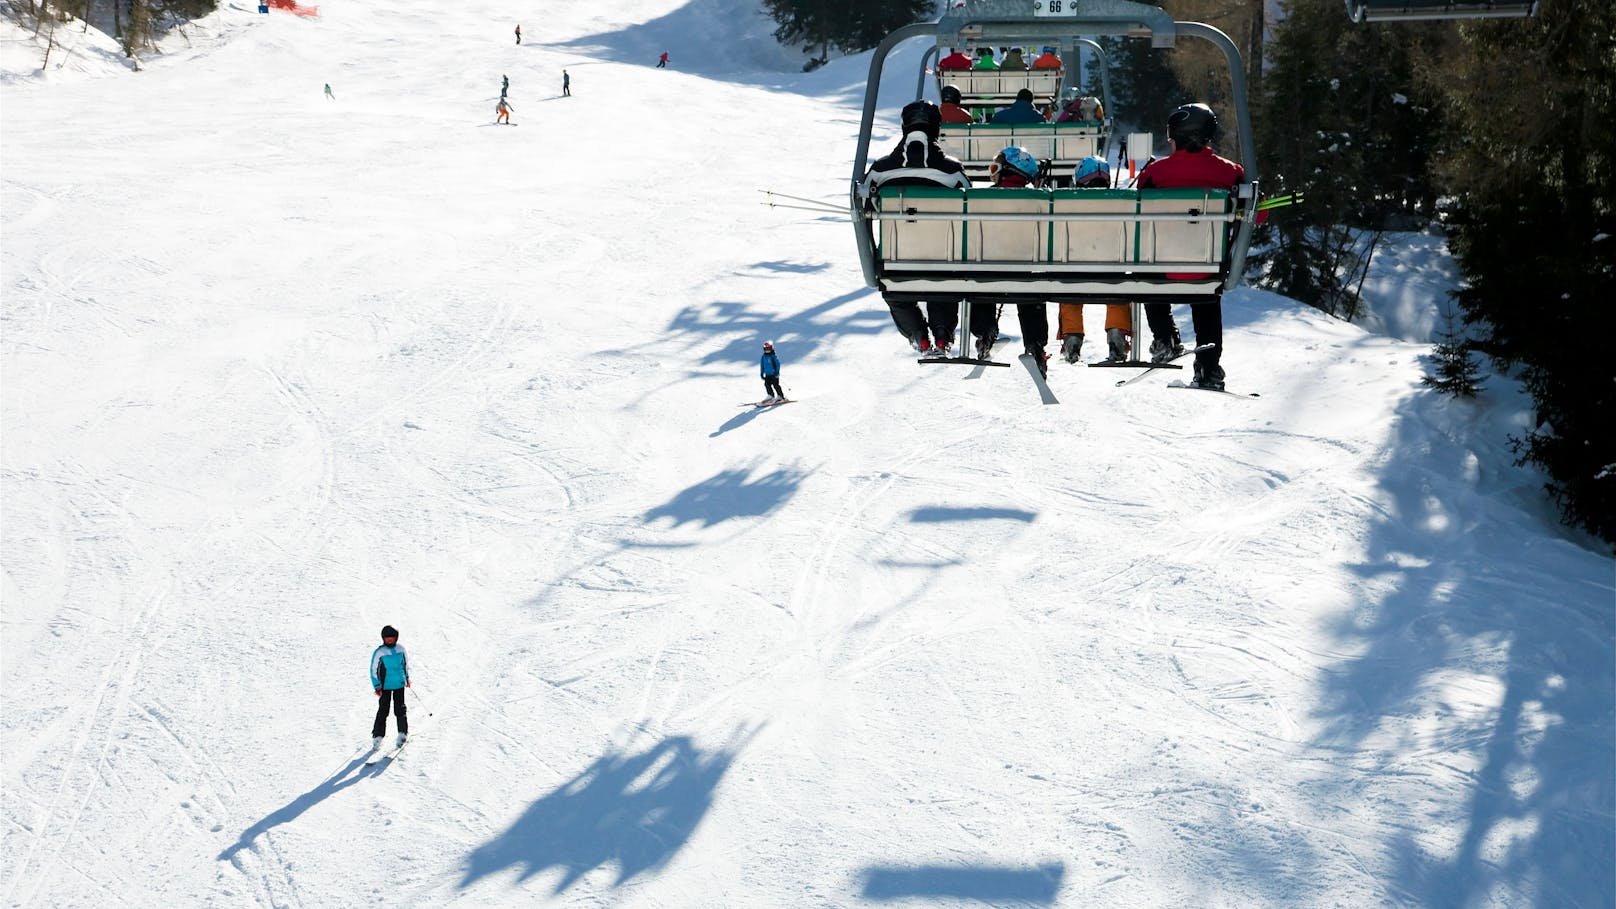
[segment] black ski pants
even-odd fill
[[[916,341],[927,336],[928,327],[932,339],[952,344],[959,320],[959,306],[957,301],[927,301],[926,314],[923,318],[916,302],[888,302],[889,309],[895,324],[906,340]]]
[[[1048,343],[1049,331],[1046,304],[1039,303],[1035,304],[1017,304],[1018,321],[1022,334],[1025,349],[1029,352],[1042,352]]]
[[[773,376],[764,376],[763,379],[766,394],[773,396],[784,397],[783,391],[780,385],[779,375]]]
[[[387,718],[390,702],[395,716],[398,732],[407,735],[408,725],[406,710],[405,689],[383,689],[377,699],[378,705],[372,731],[372,737],[380,737],[385,735]]]
[[[1217,366],[1221,358],[1222,348],[1222,332],[1221,300],[1190,305],[1195,346],[1213,345],[1212,349],[1196,354],[1196,361],[1205,365]],[[1173,338],[1177,328],[1171,314],[1170,303],[1147,303],[1144,307],[1148,325],[1154,338]]]

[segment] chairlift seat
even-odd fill
[[[1110,190],[974,189],[905,186],[882,188],[875,197],[875,213],[880,222],[877,285],[889,301],[965,298],[987,302],[1207,302],[1217,300],[1229,271],[1228,252],[1235,200],[1233,194],[1219,190],[1183,189]],[[911,220],[902,215],[929,215]]]
[[[1002,106],[1014,100],[1021,89],[1030,89],[1036,102],[1050,102],[1058,95],[1065,70],[1049,69],[1032,70],[943,70],[938,73],[938,86],[952,84],[960,90],[965,108]]]
[[[1014,124],[945,124],[938,141],[943,150],[962,161],[969,176],[984,177],[989,166],[1000,150],[1011,145],[1024,146],[1035,158],[1051,160],[1056,168],[1070,168],[1083,158],[1102,153],[1111,132],[1110,123],[1071,121],[1062,123]]]

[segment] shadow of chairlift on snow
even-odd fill
[[[1030,868],[977,865],[948,866],[936,865],[901,867],[871,867],[864,871],[861,899],[874,902],[925,899],[952,901],[971,900],[994,906],[1047,906],[1055,903],[1064,874],[1064,864],[1056,862]]]
[[[592,870],[616,865],[613,888],[661,870],[692,836],[712,804],[717,787],[739,753],[761,727],[739,730],[724,746],[708,751],[685,736],[668,737],[641,752],[609,751],[570,780],[533,802],[511,827],[471,852],[459,887],[463,890],[481,879],[509,869],[518,869],[518,882],[555,868],[562,873],[552,893],[561,894]]]
[[[807,473],[796,468],[783,468],[759,475],[751,468],[724,470],[683,490],[667,503],[645,512],[645,522],[649,524],[661,519],[671,519],[675,528],[689,521],[710,527],[731,519],[761,517],[779,508],[794,495]]]
[[[969,521],[998,520],[1010,520],[1031,524],[1036,518],[1036,513],[1020,509],[993,507],[921,507],[911,512],[910,520],[915,523],[949,523]]]

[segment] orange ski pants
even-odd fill
[[[1068,334],[1084,334],[1083,304],[1069,303],[1060,303],[1059,308],[1057,341]],[[1132,332],[1131,309],[1130,304],[1106,304],[1105,329],[1119,328],[1126,332]]]

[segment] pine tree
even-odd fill
[[[1417,78],[1416,71],[1439,46],[1442,26],[1405,25],[1367,28],[1350,23],[1336,0],[1293,0],[1266,53],[1269,65],[1255,113],[1263,189],[1270,194],[1305,189],[1306,206],[1285,210],[1262,235],[1264,251],[1252,259],[1263,275],[1259,283],[1345,318],[1356,311],[1357,289],[1381,230],[1407,229],[1434,215],[1435,189],[1430,150],[1440,129],[1440,97]]]
[[[1444,326],[1433,352],[1435,374],[1422,377],[1422,382],[1446,394],[1469,399],[1475,397],[1482,388],[1480,381],[1480,366],[1472,356],[1471,343],[1464,335],[1453,305],[1444,308]]]
[[[773,36],[783,44],[802,44],[806,53],[819,53],[818,62],[823,62],[832,47],[844,52],[853,53],[873,47],[894,30],[922,19],[933,11],[933,0],[764,0],[764,7],[778,25]]]
[[[1456,295],[1468,323],[1482,335],[1481,349],[1503,366],[1513,367],[1535,402],[1540,429],[1515,440],[1523,462],[1541,466],[1549,476],[1548,492],[1562,507],[1564,518],[1616,543],[1616,427],[1616,390],[1606,346],[1616,326],[1616,198],[1616,5],[1578,0],[1543,0],[1535,16],[1522,21],[1472,23],[1456,30],[1452,48],[1428,78],[1443,91],[1452,116],[1441,171],[1454,198],[1451,245],[1468,282]]]

